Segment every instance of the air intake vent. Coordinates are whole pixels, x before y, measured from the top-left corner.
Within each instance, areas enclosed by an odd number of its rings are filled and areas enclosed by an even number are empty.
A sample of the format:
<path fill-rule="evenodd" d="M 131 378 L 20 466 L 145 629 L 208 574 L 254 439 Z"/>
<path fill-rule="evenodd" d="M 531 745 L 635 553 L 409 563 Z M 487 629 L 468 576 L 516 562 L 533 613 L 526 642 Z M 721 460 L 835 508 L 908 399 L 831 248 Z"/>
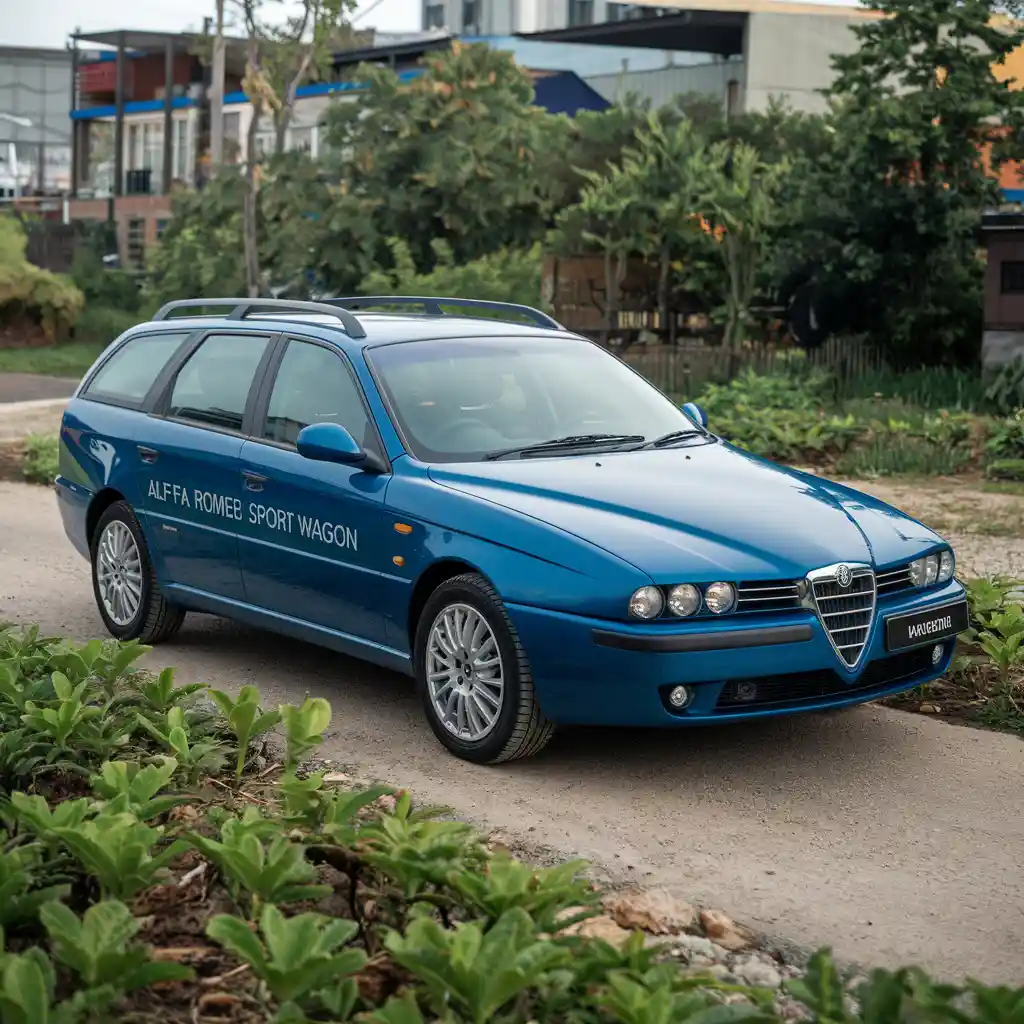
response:
<path fill-rule="evenodd" d="M 817 613 L 835 649 L 846 666 L 853 669 L 858 665 L 865 649 L 873 622 L 876 599 L 876 586 L 874 574 L 870 567 L 861 565 L 850 566 L 841 564 L 814 571 L 808 577 Z"/>

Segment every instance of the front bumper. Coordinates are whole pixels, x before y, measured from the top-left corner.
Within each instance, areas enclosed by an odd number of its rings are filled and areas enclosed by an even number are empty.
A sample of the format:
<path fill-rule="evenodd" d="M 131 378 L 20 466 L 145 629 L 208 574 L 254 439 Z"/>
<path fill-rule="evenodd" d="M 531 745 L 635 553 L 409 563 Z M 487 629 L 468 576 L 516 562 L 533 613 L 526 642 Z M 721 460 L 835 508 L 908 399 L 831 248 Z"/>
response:
<path fill-rule="evenodd" d="M 529 659 L 538 699 L 545 714 L 556 723 L 570 724 L 672 727 L 790 713 L 858 703 L 911 688 L 938 677 L 948 669 L 955 644 L 953 637 L 929 634 L 917 645 L 895 653 L 887 648 L 887 621 L 897 615 L 963 604 L 964 588 L 955 580 L 922 593 L 905 591 L 879 601 L 863 658 L 853 672 L 840 661 L 816 615 L 806 611 L 673 623 L 641 624 L 615 623 L 513 604 L 507 607 Z M 692 687 L 693 698 L 683 712 L 672 712 L 664 701 L 668 688 L 682 683 Z M 937 662 L 931 656 L 937 645 L 943 648 Z"/>

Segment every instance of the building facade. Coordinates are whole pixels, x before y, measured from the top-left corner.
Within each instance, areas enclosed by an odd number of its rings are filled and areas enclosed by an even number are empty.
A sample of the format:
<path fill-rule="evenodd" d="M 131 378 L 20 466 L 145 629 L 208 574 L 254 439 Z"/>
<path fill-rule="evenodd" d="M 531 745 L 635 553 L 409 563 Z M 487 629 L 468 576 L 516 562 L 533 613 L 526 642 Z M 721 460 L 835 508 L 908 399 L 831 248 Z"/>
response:
<path fill-rule="evenodd" d="M 72 59 L 69 51 L 18 47 L 0 47 L 0 199 L 9 200 L 16 196 L 55 195 L 67 191 L 70 186 L 71 131 L 68 116 L 72 79 Z"/>

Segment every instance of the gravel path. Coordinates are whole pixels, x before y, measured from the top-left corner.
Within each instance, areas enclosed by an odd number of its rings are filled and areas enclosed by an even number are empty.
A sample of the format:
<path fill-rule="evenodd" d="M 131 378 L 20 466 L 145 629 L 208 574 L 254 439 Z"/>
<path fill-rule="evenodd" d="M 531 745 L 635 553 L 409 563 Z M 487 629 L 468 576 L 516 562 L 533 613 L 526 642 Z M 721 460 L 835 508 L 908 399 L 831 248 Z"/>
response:
<path fill-rule="evenodd" d="M 425 801 L 451 805 L 470 822 L 504 832 L 517 847 L 589 858 L 612 879 L 665 888 L 679 898 L 718 907 L 778 938 L 809 947 L 830 944 L 843 959 L 864 963 L 918 962 L 943 975 L 1019 983 L 1024 956 L 1024 744 L 1012 736 L 969 729 L 876 706 L 748 724 L 681 731 L 572 730 L 562 733 L 540 757 L 494 770 L 470 766 L 444 755 L 426 725 L 408 680 L 320 649 L 203 616 L 191 616 L 179 638 L 150 655 L 151 666 L 178 665 L 182 680 L 205 680 L 225 687 L 256 683 L 269 701 L 301 701 L 307 693 L 330 698 L 336 718 L 322 754 L 342 769 L 408 786 Z M 104 635 L 93 602 L 87 566 L 64 539 L 52 493 L 46 489 L 0 483 L 0 619 L 41 623 L 45 631 L 83 638 Z"/>

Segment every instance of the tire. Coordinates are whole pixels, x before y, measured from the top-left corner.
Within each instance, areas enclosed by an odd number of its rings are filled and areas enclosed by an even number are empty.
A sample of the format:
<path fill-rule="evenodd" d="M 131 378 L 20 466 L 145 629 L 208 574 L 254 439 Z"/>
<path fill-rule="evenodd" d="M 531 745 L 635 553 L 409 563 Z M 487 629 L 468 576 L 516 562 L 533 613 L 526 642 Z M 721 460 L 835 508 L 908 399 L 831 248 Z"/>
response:
<path fill-rule="evenodd" d="M 495 764 L 530 756 L 538 752 L 547 744 L 554 732 L 554 725 L 545 718 L 537 702 L 528 660 L 497 591 L 482 575 L 470 573 L 452 578 L 440 585 L 428 599 L 418 622 L 414 646 L 415 676 L 428 722 L 440 742 L 456 757 L 479 764 Z M 467 710 L 465 718 L 446 726 L 442 712 L 435 704 L 435 694 L 428 680 L 431 665 L 439 663 L 430 646 L 435 625 L 443 626 L 445 614 L 466 617 L 455 621 L 474 621 L 470 609 L 485 624 L 500 657 L 501 688 L 500 705 L 494 720 L 484 735 L 477 738 L 456 732 L 459 722 L 465 721 L 468 729 L 473 729 L 483 721 L 477 708 L 490 705 L 479 696 L 473 697 L 473 710 Z M 458 676 L 459 683 L 493 695 L 496 688 L 489 668 L 470 681 L 471 666 L 464 683 Z M 449 678 L 438 681 L 440 687 L 451 697 L 456 683 Z M 456 664 L 460 651 L 455 651 L 448 664 Z M 490 642 L 485 640 L 480 650 L 488 649 Z M 476 714 L 476 723 L 468 716 Z M 471 705 L 468 696 L 463 704 Z"/>
<path fill-rule="evenodd" d="M 180 629 L 185 617 L 185 610 L 167 602 L 158 583 L 143 532 L 132 507 L 124 501 L 117 501 L 109 506 L 100 517 L 91 542 L 91 556 L 93 589 L 98 609 L 108 631 L 118 640 L 138 640 L 146 644 L 157 644 L 170 638 Z M 132 582 L 139 586 L 139 598 L 133 614 L 126 614 L 131 609 L 121 605 L 121 614 L 108 607 L 104 597 L 100 578 L 101 564 L 106 564 L 100 550 L 105 539 L 127 543 L 125 530 L 132 540 L 137 557 L 138 569 L 130 568 Z M 126 565 L 133 567 L 135 563 L 129 546 Z"/>

